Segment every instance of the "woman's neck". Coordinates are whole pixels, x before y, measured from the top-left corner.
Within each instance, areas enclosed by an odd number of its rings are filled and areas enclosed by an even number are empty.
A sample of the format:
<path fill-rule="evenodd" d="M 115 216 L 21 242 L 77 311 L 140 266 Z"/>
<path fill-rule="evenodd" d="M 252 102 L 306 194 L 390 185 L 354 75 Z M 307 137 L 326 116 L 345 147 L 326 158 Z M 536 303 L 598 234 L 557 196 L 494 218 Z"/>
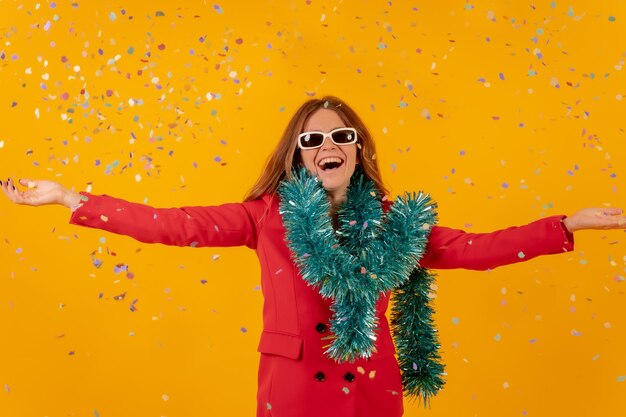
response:
<path fill-rule="evenodd" d="M 335 210 L 336 211 L 345 201 L 347 197 L 346 194 L 347 190 L 343 190 L 341 191 L 335 190 L 337 191 L 333 191 L 327 192 L 331 207 L 331 211 Z"/>
<path fill-rule="evenodd" d="M 336 192 L 329 192 L 328 194 L 330 205 L 329 215 L 332 221 L 334 229 L 337 230 L 338 226 L 338 212 L 342 204 L 345 202 L 346 198 L 345 191 L 342 195 Z"/>

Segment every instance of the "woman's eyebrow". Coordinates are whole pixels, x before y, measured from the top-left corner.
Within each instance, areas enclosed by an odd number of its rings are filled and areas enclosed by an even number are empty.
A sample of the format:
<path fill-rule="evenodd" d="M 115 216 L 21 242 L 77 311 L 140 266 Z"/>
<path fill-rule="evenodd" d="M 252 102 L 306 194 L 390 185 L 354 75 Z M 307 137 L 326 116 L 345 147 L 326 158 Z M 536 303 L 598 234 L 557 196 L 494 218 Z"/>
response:
<path fill-rule="evenodd" d="M 338 129 L 345 128 L 349 126 L 338 126 L 340 127 L 335 127 L 331 129 L 327 132 L 325 132 L 321 130 L 305 130 L 301 133 L 312 132 L 317 132 L 328 133 Z"/>

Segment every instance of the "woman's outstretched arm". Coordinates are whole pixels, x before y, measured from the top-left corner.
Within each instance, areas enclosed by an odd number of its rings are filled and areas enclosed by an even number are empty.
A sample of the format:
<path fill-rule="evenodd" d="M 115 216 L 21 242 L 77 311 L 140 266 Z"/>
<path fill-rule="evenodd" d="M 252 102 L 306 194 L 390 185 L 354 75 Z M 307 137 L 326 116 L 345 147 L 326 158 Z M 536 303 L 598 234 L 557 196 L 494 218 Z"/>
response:
<path fill-rule="evenodd" d="M 477 270 L 485 270 L 532 259 L 538 256 L 572 251 L 574 247 L 574 239 L 573 232 L 581 230 L 602 229 L 626 229 L 626 219 L 621 208 L 587 208 L 579 211 L 570 217 L 562 215 L 543 218 L 522 226 L 516 226 L 488 233 L 469 233 L 461 230 L 438 226 L 433 227 L 425 252 L 419 262 L 420 266 L 436 269 L 448 269 L 459 268 Z"/>
<path fill-rule="evenodd" d="M 36 206 L 51 204 L 58 204 L 72 209 L 71 224 L 100 229 L 114 233 L 126 235 L 145 243 L 159 243 L 168 245 L 200 247 L 205 246 L 245 246 L 256 248 L 258 234 L 268 209 L 267 201 L 261 199 L 243 203 L 233 203 L 216 206 L 203 206 L 171 208 L 156 208 L 146 205 L 132 202 L 106 195 L 94 195 L 84 192 L 76 193 L 55 182 L 49 181 L 37 181 L 22 179 L 20 184 L 29 188 L 22 192 L 11 180 L 2 183 L 2 189 L 9 199 L 17 204 Z"/>

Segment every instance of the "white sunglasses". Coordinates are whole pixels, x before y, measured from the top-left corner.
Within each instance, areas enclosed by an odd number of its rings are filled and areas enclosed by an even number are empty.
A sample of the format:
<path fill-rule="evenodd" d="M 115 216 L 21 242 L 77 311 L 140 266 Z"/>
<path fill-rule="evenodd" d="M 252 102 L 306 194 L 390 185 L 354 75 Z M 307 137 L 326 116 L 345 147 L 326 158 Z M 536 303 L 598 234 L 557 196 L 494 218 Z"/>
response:
<path fill-rule="evenodd" d="M 326 137 L 330 137 L 332 142 L 336 145 L 340 145 L 340 146 L 352 144 L 357 142 L 357 134 L 356 129 L 349 127 L 343 127 L 335 129 L 328 133 L 317 131 L 302 132 L 298 137 L 298 144 L 300 149 L 315 149 L 321 147 L 325 141 Z"/>

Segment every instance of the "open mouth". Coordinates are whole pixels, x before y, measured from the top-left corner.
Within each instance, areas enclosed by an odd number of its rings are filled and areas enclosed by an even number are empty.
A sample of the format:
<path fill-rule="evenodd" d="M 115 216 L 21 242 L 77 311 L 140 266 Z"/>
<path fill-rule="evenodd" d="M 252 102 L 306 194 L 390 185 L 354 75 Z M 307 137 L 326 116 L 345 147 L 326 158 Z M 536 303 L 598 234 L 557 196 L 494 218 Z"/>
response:
<path fill-rule="evenodd" d="M 341 158 L 335 157 L 329 157 L 321 159 L 318 163 L 318 167 L 324 171 L 327 171 L 336 169 L 342 166 L 344 162 Z"/>

